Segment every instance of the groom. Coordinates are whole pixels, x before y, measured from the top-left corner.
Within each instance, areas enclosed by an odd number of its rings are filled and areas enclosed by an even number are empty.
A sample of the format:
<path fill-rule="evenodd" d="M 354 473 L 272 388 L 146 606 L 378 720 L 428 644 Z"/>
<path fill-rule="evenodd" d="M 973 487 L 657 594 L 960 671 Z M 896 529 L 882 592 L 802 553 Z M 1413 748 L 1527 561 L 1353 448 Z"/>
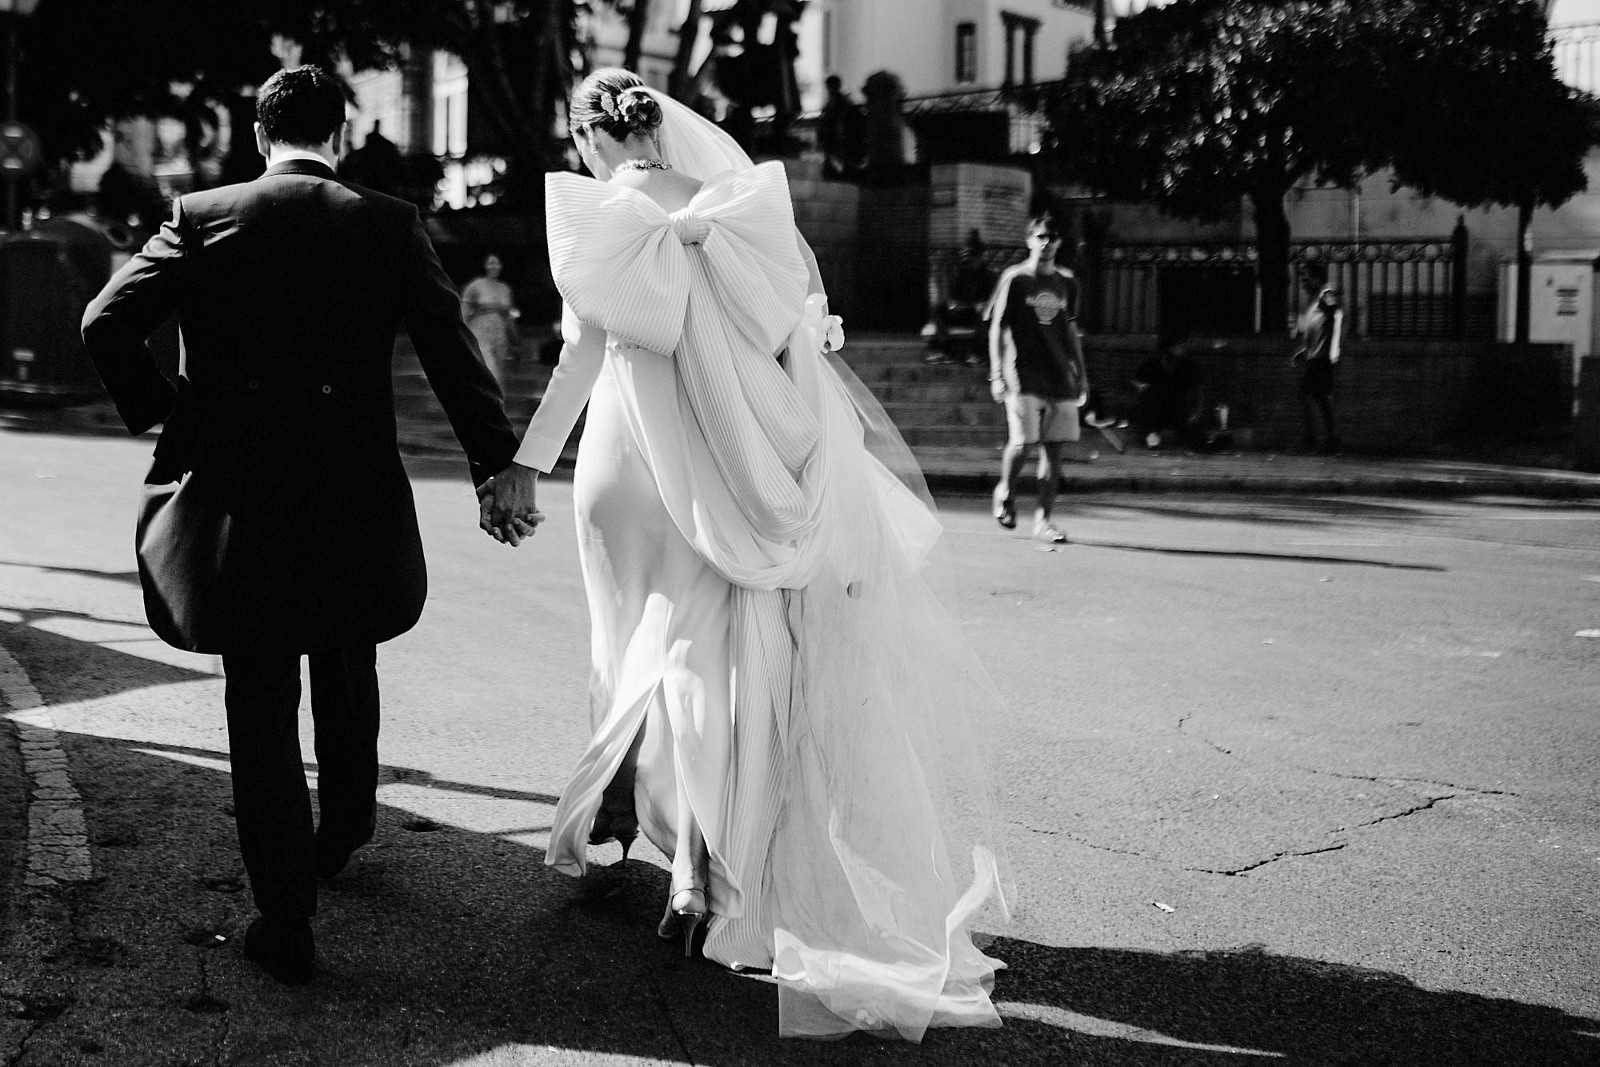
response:
<path fill-rule="evenodd" d="M 316 877 L 333 877 L 374 833 L 379 709 L 375 646 L 413 627 L 427 594 L 424 561 L 410 487 L 397 451 L 390 359 L 402 321 L 470 462 L 474 485 L 509 466 L 518 444 L 501 406 L 501 396 L 461 318 L 459 301 L 411 204 L 340 182 L 333 171 L 344 138 L 345 97 L 335 80 L 309 65 L 274 74 L 257 94 L 256 142 L 269 167 L 253 182 L 183 196 L 161 231 L 108 283 L 83 316 L 84 342 L 130 433 L 164 423 L 148 482 L 159 486 L 187 475 L 182 491 L 218 515 L 226 535 L 215 557 L 214 629 L 168 641 L 222 656 L 236 824 L 259 916 L 247 930 L 244 952 L 283 983 L 307 982 L 313 972 Z M 320 818 L 315 830 L 298 737 L 301 655 L 308 655 Z M 176 311 L 185 355 L 177 388 L 159 373 L 144 341 Z M 153 624 L 191 615 L 141 567 Z M 162 534 L 180 547 L 198 535 L 174 518 Z"/>

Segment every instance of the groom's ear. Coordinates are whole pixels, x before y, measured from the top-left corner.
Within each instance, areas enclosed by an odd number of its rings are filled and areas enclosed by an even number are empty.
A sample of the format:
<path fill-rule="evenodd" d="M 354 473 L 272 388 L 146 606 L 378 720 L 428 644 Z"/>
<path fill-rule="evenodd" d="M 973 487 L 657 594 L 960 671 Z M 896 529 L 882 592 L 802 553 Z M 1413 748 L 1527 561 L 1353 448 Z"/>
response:
<path fill-rule="evenodd" d="M 330 141 L 330 147 L 334 160 L 338 161 L 343 154 L 344 147 L 348 140 L 349 123 L 345 122 L 336 129 Z"/>
<path fill-rule="evenodd" d="M 258 122 L 254 124 L 254 134 L 256 146 L 260 155 L 264 158 L 270 158 L 270 143 L 261 123 Z"/>

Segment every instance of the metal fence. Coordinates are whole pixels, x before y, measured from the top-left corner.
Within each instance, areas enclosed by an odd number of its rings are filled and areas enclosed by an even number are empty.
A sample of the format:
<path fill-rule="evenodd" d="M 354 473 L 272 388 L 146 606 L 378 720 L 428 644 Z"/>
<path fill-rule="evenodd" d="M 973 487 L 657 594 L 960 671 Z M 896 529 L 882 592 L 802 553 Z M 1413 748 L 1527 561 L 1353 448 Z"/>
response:
<path fill-rule="evenodd" d="M 1104 333 L 1156 333 L 1177 318 L 1193 328 L 1224 332 L 1262 332 L 1276 327 L 1261 321 L 1257 246 L 1246 243 L 1166 243 L 1158 244 L 1108 244 L 1086 256 L 1083 267 L 1089 300 L 1085 309 L 1086 324 Z M 1359 242 L 1307 241 L 1291 243 L 1287 306 L 1297 310 L 1305 302 L 1300 280 L 1313 265 L 1326 270 L 1328 282 L 1344 302 L 1346 327 L 1352 336 L 1376 338 L 1442 339 L 1463 337 L 1466 325 L 1466 229 L 1460 225 L 1452 236 Z"/>
<path fill-rule="evenodd" d="M 1257 247 L 1251 243 L 1111 243 L 1083 248 L 1075 265 L 1084 294 L 1082 321 L 1093 332 L 1155 334 L 1176 324 L 1205 333 L 1257 333 L 1274 327 L 1261 321 Z M 1306 303 L 1300 280 L 1313 265 L 1326 270 L 1329 285 L 1337 291 L 1345 307 L 1346 329 L 1351 336 L 1366 338 L 1459 339 L 1465 335 L 1467 312 L 1465 276 L 1468 236 L 1463 224 L 1447 237 L 1352 242 L 1304 241 L 1291 243 L 1288 305 L 1295 313 Z M 937 250 L 929 256 L 929 333 L 941 336 L 963 274 L 985 276 L 995 281 L 1006 267 L 1026 257 L 1026 249 L 1000 246 L 977 251 Z"/>

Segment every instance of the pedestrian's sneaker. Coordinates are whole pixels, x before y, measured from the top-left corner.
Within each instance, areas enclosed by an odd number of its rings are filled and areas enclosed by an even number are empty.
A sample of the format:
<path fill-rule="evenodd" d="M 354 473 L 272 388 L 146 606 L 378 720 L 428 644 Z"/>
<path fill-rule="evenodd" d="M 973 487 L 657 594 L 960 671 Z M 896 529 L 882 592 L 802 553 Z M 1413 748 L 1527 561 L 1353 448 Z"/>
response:
<path fill-rule="evenodd" d="M 1016 525 L 1016 515 L 1013 501 L 1008 497 L 1004 498 L 997 496 L 993 499 L 992 508 L 992 514 L 999 525 L 1006 529 L 1013 529 Z"/>
<path fill-rule="evenodd" d="M 1063 544 L 1068 543 L 1068 536 L 1051 522 L 1043 520 L 1036 522 L 1033 535 L 1035 539 L 1052 544 Z"/>

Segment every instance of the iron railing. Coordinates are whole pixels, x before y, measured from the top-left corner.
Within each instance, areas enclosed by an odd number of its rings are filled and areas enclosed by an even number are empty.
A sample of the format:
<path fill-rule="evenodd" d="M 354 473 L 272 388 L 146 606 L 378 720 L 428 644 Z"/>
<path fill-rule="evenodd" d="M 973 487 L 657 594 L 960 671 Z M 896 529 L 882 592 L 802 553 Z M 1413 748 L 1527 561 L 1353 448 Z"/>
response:
<path fill-rule="evenodd" d="M 1275 324 L 1261 322 L 1257 284 L 1258 248 L 1250 243 L 1164 243 L 1160 244 L 1109 244 L 1087 257 L 1085 324 L 1098 331 L 1116 333 L 1157 333 L 1174 314 L 1185 314 L 1195 328 L 1253 332 L 1274 329 Z M 1369 241 L 1300 241 L 1291 243 L 1287 299 L 1292 310 L 1305 304 L 1301 280 L 1313 264 L 1327 271 L 1327 284 L 1338 292 L 1345 307 L 1346 328 L 1352 336 L 1376 338 L 1461 338 L 1466 329 L 1466 285 L 1467 233 L 1463 224 L 1451 236 Z M 1208 322 L 1206 309 L 1183 306 L 1215 300 Z"/>
<path fill-rule="evenodd" d="M 1202 332 L 1251 333 L 1274 329 L 1262 321 L 1257 286 L 1258 250 L 1254 244 L 1235 242 L 1166 242 L 1089 245 L 1082 249 L 1075 265 L 1084 296 L 1082 319 L 1087 330 L 1103 333 L 1158 334 L 1178 320 L 1185 326 Z M 1397 240 L 1292 242 L 1290 252 L 1288 307 L 1296 312 L 1306 303 L 1300 280 L 1313 265 L 1322 268 L 1344 304 L 1348 335 L 1365 338 L 1460 339 L 1467 325 L 1466 273 L 1468 233 L 1463 223 L 1449 236 Z M 930 312 L 927 334 L 942 337 L 958 272 L 971 269 L 973 254 L 950 248 L 930 254 L 928 293 Z M 1025 248 L 988 246 L 975 256 L 991 279 L 1026 256 Z"/>

